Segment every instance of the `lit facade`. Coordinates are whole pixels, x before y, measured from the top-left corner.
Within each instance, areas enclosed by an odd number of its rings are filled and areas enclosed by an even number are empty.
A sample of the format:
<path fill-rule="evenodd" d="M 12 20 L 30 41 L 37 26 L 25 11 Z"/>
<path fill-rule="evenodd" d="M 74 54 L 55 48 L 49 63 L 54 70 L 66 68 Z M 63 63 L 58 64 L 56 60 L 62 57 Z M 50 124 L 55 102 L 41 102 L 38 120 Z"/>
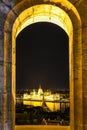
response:
<path fill-rule="evenodd" d="M 44 100 L 47 101 L 55 101 L 60 100 L 60 94 L 59 93 L 53 94 L 52 95 L 51 90 L 49 91 L 45 90 L 47 91 L 42 91 L 44 90 L 40 87 L 42 86 L 40 86 L 37 91 L 34 89 L 32 90 L 34 91 L 30 91 L 30 94 L 26 93 L 23 94 L 23 99 L 26 100 L 30 99 L 31 100 L 41 100 L 42 102 L 44 96 Z"/>

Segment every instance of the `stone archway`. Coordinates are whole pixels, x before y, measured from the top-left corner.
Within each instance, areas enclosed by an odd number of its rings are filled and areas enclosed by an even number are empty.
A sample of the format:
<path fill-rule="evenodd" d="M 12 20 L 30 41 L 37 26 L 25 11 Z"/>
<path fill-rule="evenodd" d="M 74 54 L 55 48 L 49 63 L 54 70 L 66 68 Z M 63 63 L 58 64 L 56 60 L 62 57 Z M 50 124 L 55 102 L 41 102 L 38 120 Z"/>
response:
<path fill-rule="evenodd" d="M 82 83 L 82 55 L 81 36 L 81 21 L 78 13 L 74 7 L 74 6 L 69 3 L 69 2 L 64 0 L 63 2 L 57 2 L 54 0 L 46 2 L 46 1 L 33 2 L 29 2 L 25 0 L 19 4 L 11 10 L 7 17 L 4 28 L 5 28 L 4 37 L 4 92 L 8 93 L 4 96 L 4 114 L 3 118 L 4 123 L 4 127 L 6 127 L 10 130 L 14 129 L 15 127 L 15 81 L 16 83 L 15 76 L 16 62 L 15 58 L 16 52 L 16 43 L 15 43 L 17 35 L 21 32 L 21 30 L 32 23 L 43 21 L 51 22 L 56 24 L 63 28 L 65 30 L 69 37 L 69 65 L 70 75 L 69 73 L 70 79 L 70 109 L 71 107 L 70 114 L 70 130 L 74 130 L 74 129 L 78 130 L 82 130 Z M 81 108 L 79 111 L 77 107 Z M 10 102 L 9 98 L 10 96 L 11 100 Z M 77 106 L 78 103 L 78 107 Z"/>

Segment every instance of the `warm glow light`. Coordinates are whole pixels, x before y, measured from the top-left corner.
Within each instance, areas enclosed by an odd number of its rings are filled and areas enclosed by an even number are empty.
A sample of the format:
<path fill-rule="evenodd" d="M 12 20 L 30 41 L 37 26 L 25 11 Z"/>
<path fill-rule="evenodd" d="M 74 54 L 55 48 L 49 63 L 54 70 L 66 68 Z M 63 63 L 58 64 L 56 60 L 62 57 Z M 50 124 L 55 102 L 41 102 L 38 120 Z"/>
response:
<path fill-rule="evenodd" d="M 16 38 L 21 31 L 27 26 L 37 22 L 48 22 L 53 23 L 59 26 L 63 29 L 64 29 L 67 34 L 68 34 L 69 38 L 69 61 L 70 77 L 72 81 L 73 79 L 73 74 L 76 73 L 72 69 L 75 64 L 74 62 L 73 64 L 73 55 L 74 57 L 73 50 L 73 28 L 71 20 L 72 18 L 68 16 L 68 13 L 69 11 L 75 15 L 74 18 L 78 19 L 79 23 L 78 21 L 79 25 L 81 21 L 79 15 L 77 11 L 71 3 L 70 5 L 70 2 L 66 0 L 48 0 L 44 0 L 43 3 L 47 1 L 47 2 L 49 1 L 49 3 L 53 2 L 54 5 L 47 4 L 43 4 L 32 6 L 32 3 L 31 6 L 33 7 L 28 7 L 30 8 L 24 10 L 23 12 L 19 14 L 18 10 L 14 8 L 14 12 L 17 11 L 18 17 L 16 16 L 18 18 L 14 18 L 16 19 L 14 23 L 13 18 L 14 17 L 10 17 L 13 16 L 13 12 L 11 11 L 8 16 L 7 18 L 8 18 L 5 25 L 7 27 L 9 27 L 8 24 L 9 23 L 13 21 L 13 23 L 10 24 L 13 25 L 12 32 L 12 95 L 14 99 L 13 104 L 13 108 L 15 108 L 15 102 L 14 104 L 15 99 L 15 95 L 16 81 Z M 6 55 L 5 57 L 4 55 L 4 61 L 6 64 L 7 56 L 7 52 L 6 51 L 7 49 L 5 48 L 4 54 Z M 74 126 L 74 116 L 71 118 L 72 126 Z M 4 63 L 4 75 L 6 72 L 7 67 Z M 71 83 L 71 87 L 70 85 L 71 90 L 70 91 L 72 90 L 73 84 L 75 82 L 71 81 L 70 81 Z M 62 5 L 60 9 L 57 3 L 61 4 Z M 72 129 L 74 128 L 70 126 L 71 127 L 65 128 L 68 129 Z M 73 108 L 71 112 L 73 113 L 72 115 L 74 115 L 74 112 L 74 111 Z M 71 97 L 75 96 L 74 95 L 73 91 L 72 93 Z M 4 37 L 8 39 L 8 37 L 10 36 L 6 35 L 6 36 Z M 63 129 L 63 127 L 59 126 L 59 129 Z M 67 13 L 64 11 L 66 7 L 67 11 Z M 4 41 L 6 44 L 6 48 L 8 45 L 7 46 L 7 42 L 8 40 L 6 42 Z M 55 125 L 55 129 L 58 129 L 58 125 L 57 128 Z M 73 105 L 73 99 L 71 99 L 72 103 Z M 20 10 L 22 10 L 23 4 L 21 8 Z M 62 9 L 61 8 L 64 7 L 64 10 Z M 74 44 L 76 43 L 74 39 Z M 33 128 L 30 125 L 31 129 Z M 7 77 L 4 78 L 7 79 Z M 42 129 L 42 128 L 43 127 L 39 128 Z M 24 125 L 24 127 L 23 130 L 25 127 Z M 5 80 L 4 82 L 6 82 Z M 76 83 L 78 83 L 77 81 Z M 6 118 L 5 116 L 4 118 Z M 51 129 L 50 127 L 49 129 Z M 9 28 L 8 29 L 9 31 Z M 36 126 L 35 127 L 36 129 Z M 53 128 L 54 130 L 54 127 Z"/>
<path fill-rule="evenodd" d="M 64 29 L 67 34 L 68 34 L 69 38 L 69 52 L 71 56 L 72 49 L 71 51 L 73 40 L 72 42 L 73 36 L 73 30 L 72 23 L 69 17 L 65 11 L 64 11 L 60 8 L 56 6 L 52 5 L 44 4 L 40 4 L 42 5 L 36 5 L 24 10 L 16 19 L 13 26 L 12 37 L 12 85 L 13 95 L 14 95 L 15 89 L 16 77 L 15 79 L 16 75 L 16 57 L 15 59 L 16 55 L 16 40 L 15 40 L 19 33 L 26 27 L 34 23 L 39 22 L 48 22 L 53 23 L 59 26 L 63 29 Z M 68 62 L 71 62 L 71 58 L 70 61 Z M 68 5 L 69 7 L 69 2 Z M 71 3 L 70 6 L 71 8 Z M 14 97 L 16 96 L 14 96 L 12 96 Z"/>
<path fill-rule="evenodd" d="M 63 104 L 64 102 L 68 102 L 67 106 L 68 105 L 69 106 L 69 102 L 70 102 L 69 98 L 62 98 L 62 99 L 61 101 L 61 97 L 60 94 L 55 93 L 57 94 L 51 94 L 51 91 L 48 95 L 48 92 L 47 94 L 45 90 L 43 93 L 43 88 L 42 90 L 41 85 L 38 90 L 39 91 L 35 91 L 35 89 L 33 89 L 33 93 L 31 90 L 30 94 L 26 93 L 23 94 L 23 104 L 26 105 L 41 106 L 42 106 L 43 102 L 45 101 L 46 104 L 50 111 L 53 111 L 60 110 L 60 106 L 61 106 L 60 102 L 62 101 L 63 107 L 65 108 L 65 104 Z"/>
<path fill-rule="evenodd" d="M 44 21 L 42 22 L 48 22 L 53 23 L 59 26 L 65 30 L 65 31 L 69 36 L 69 34 L 71 31 L 72 25 L 71 21 L 69 17 L 63 10 L 58 7 L 52 5 L 48 5 L 42 4 L 44 5 L 37 5 L 27 9 L 21 13 L 18 17 L 18 18 L 21 22 L 22 19 L 22 22 L 18 27 L 16 31 L 17 31 L 16 34 L 16 36 L 26 27 L 29 25 L 33 24 L 32 23 L 40 22 Z M 16 23 L 17 25 L 17 20 L 16 20 L 14 25 L 14 27 Z M 23 18 L 27 15 L 26 19 Z"/>

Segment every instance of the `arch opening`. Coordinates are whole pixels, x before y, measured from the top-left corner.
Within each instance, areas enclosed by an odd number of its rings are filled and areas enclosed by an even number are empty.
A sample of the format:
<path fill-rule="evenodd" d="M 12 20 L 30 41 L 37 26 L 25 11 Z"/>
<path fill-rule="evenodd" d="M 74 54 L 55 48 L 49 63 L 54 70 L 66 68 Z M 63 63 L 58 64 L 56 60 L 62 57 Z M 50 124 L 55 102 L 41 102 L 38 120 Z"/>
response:
<path fill-rule="evenodd" d="M 70 116 L 69 109 L 70 111 L 69 90 L 69 58 L 68 37 L 64 30 L 57 25 L 47 22 L 38 22 L 31 25 L 30 25 L 20 32 L 18 36 L 17 35 L 16 50 L 16 90 L 17 90 L 16 94 L 21 97 L 22 97 L 23 94 L 23 102 L 18 103 L 16 99 L 16 105 L 17 105 L 16 109 L 19 110 L 16 114 L 16 122 L 17 125 L 21 123 L 26 125 L 32 125 L 30 124 L 36 125 L 40 125 L 45 121 L 46 124 L 57 125 L 57 124 L 62 125 L 65 123 L 66 126 L 70 125 Z M 24 108 L 24 112 L 25 110 L 27 113 L 27 107 L 29 108 L 27 115 L 26 113 L 26 117 L 25 121 L 22 117 L 20 119 L 18 116 L 18 112 L 21 116 L 25 115 L 20 111 Z M 36 113 L 32 114 L 32 119 L 29 117 L 34 109 L 38 115 L 37 117 Z M 43 93 L 39 94 L 38 91 L 39 91 L 39 87 L 42 89 Z M 58 112 L 62 114 L 64 116 L 58 116 Z M 29 109 L 30 111 L 32 106 L 32 111 L 29 112 Z M 67 110 L 67 114 L 65 116 L 65 114 Z M 42 110 L 42 115 L 40 114 L 41 112 Z M 36 119 L 36 122 L 33 121 Z M 22 107 L 21 103 L 23 103 Z M 19 121 L 18 123 L 17 121 L 18 119 Z M 64 99 L 65 103 L 63 101 Z M 44 95 L 44 100 L 43 98 Z M 47 120 L 50 119 L 49 121 Z"/>
<path fill-rule="evenodd" d="M 63 1 L 64 2 L 58 2 L 69 10 L 70 8 L 71 10 L 71 15 L 69 12 L 65 13 L 66 12 L 62 10 L 66 10 L 65 8 L 61 7 L 60 8 L 56 6 L 52 5 L 42 4 L 33 6 L 26 9 L 26 5 L 25 8 L 25 9 L 20 15 L 18 11 L 19 17 L 16 16 L 16 18 L 12 12 L 12 10 L 9 14 L 6 21 L 5 26 L 5 31 L 4 45 L 5 43 L 4 52 L 4 93 L 5 91 L 6 93 L 8 84 L 9 84 L 11 91 L 10 95 L 12 96 L 12 104 L 9 105 L 12 107 L 11 115 L 9 117 L 9 111 L 6 115 L 4 112 L 4 123 L 6 122 L 8 117 L 12 122 L 12 124 L 6 123 L 6 127 L 8 124 L 8 129 L 15 129 L 15 112 L 14 114 L 15 108 L 15 101 L 16 75 L 16 39 L 18 35 L 24 28 L 33 23 L 40 22 L 47 22 L 54 23 L 64 29 L 67 34 L 68 34 L 69 40 L 69 68 L 70 74 L 69 72 L 70 82 L 70 92 L 71 104 L 70 102 L 71 108 L 71 116 L 69 116 L 73 118 L 70 118 L 70 127 L 66 128 L 67 129 L 71 129 L 71 130 L 75 129 L 76 126 L 77 130 L 79 128 L 83 129 L 82 128 L 79 124 L 83 123 L 82 122 L 82 91 L 82 62 L 81 55 L 82 57 L 81 49 L 82 51 L 81 44 L 81 23 L 79 15 L 75 8 L 67 1 Z M 4 109 L 6 113 L 7 102 L 9 93 L 6 100 L 6 96 L 4 96 Z M 78 104 L 81 109 L 81 110 L 78 111 L 77 106 L 76 108 L 75 104 Z M 15 22 L 9 17 L 10 15 L 15 17 Z M 12 27 L 10 28 L 12 32 L 10 33 L 11 35 L 8 34 L 9 27 Z M 10 48 L 11 55 L 9 57 L 9 52 L 8 48 Z M 78 90 L 80 93 L 80 95 L 75 94 Z M 8 59 L 12 64 L 13 65 L 9 65 Z M 8 42 L 9 41 L 11 45 L 9 47 Z M 9 40 L 9 38 L 10 40 L 12 35 L 12 41 Z M 55 2 L 57 1 L 53 0 L 55 4 L 57 3 Z M 24 0 L 22 3 L 22 8 L 23 6 L 23 2 L 25 2 Z M 8 76 L 8 71 L 10 74 L 10 76 Z M 47 127 L 44 127 L 44 129 L 48 129 Z M 14 8 L 14 10 L 17 10 L 17 8 Z M 58 127 L 55 127 L 55 129 L 58 129 Z M 12 58 L 11 60 L 11 56 L 12 54 Z M 81 115 L 79 118 L 80 113 Z M 10 22 L 11 24 L 11 25 L 9 24 Z M 8 67 L 11 66 L 11 68 Z M 80 89 L 77 88 L 80 87 Z M 40 129 L 42 129 L 41 126 Z M 64 9 L 59 9 L 62 8 Z M 72 18 L 74 17 L 75 19 Z M 72 25 L 73 22 L 73 27 Z M 74 41 L 74 46 L 73 44 Z M 12 44 L 12 49 L 11 47 Z M 78 58 L 78 63 L 77 61 Z M 51 127 L 48 128 L 50 129 Z M 41 7 L 41 11 L 40 9 Z M 69 13 L 69 17 L 68 15 Z M 78 26 L 77 24 L 78 22 Z M 80 105 L 79 103 L 80 101 Z"/>
<path fill-rule="evenodd" d="M 73 30 L 72 23 L 69 17 L 63 10 L 58 7 L 51 5 L 43 4 L 45 5 L 41 4 L 43 5 L 37 5 L 29 8 L 22 12 L 18 17 L 15 22 L 13 26 L 12 36 L 15 36 L 12 39 L 13 43 L 12 41 L 12 88 L 15 92 L 16 84 L 15 85 L 16 81 L 16 65 L 15 67 L 16 63 L 16 50 L 14 54 L 14 50 L 16 49 L 16 42 L 15 40 L 20 32 L 26 27 L 34 23 L 41 22 L 47 22 L 55 24 L 61 27 L 67 34 L 69 38 L 69 56 L 70 54 L 69 61 L 69 70 L 71 73 L 70 67 L 71 69 L 71 61 L 72 57 L 71 52 L 72 47 L 71 47 L 73 43 L 72 44 L 73 38 Z M 21 25 L 20 23 L 21 20 Z M 70 73 L 69 74 L 70 76 Z M 15 96 L 14 97 L 15 99 Z"/>

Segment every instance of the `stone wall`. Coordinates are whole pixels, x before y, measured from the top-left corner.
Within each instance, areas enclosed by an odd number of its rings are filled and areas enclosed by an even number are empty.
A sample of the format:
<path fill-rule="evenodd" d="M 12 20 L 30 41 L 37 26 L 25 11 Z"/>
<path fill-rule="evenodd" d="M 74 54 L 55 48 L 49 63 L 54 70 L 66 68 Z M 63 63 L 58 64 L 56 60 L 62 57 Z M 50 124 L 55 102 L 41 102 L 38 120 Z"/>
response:
<path fill-rule="evenodd" d="M 7 17 L 10 11 L 12 11 L 13 12 L 15 17 L 17 17 L 20 12 L 26 8 L 27 8 L 26 2 L 30 3 L 30 7 L 31 6 L 38 3 L 45 3 L 43 2 L 50 4 L 50 1 L 54 6 L 55 2 L 57 6 L 61 6 L 62 5 L 57 2 L 61 0 L 0 0 L 0 129 L 3 130 L 13 130 L 14 128 L 13 120 L 12 115 L 13 117 L 14 113 L 12 110 L 12 106 L 13 100 L 11 87 L 11 70 L 9 70 L 5 70 L 4 66 L 7 65 L 9 66 L 9 69 L 11 68 L 11 61 L 6 60 L 4 59 L 5 55 L 4 49 L 7 45 L 5 44 L 10 44 L 11 37 L 7 40 L 9 41 L 5 43 L 5 35 L 7 32 L 10 36 L 11 34 L 11 28 L 9 28 L 9 31 L 5 28 L 4 27 Z M 87 0 L 69 0 L 69 2 L 71 2 L 77 10 L 79 14 L 80 15 L 82 28 L 80 28 L 77 30 L 76 30 L 77 28 L 75 28 L 74 35 L 78 35 L 80 32 L 82 36 L 75 39 L 74 38 L 75 43 L 76 44 L 76 41 L 80 41 L 78 42 L 82 44 L 81 45 L 80 47 L 79 44 L 76 45 L 75 46 L 75 48 L 74 48 L 76 52 L 72 52 L 75 53 L 77 52 L 76 47 L 77 46 L 77 47 L 81 48 L 82 52 L 81 56 L 82 58 L 82 88 L 79 88 L 79 84 L 77 84 L 77 87 L 74 88 L 74 97 L 73 99 L 75 103 L 79 103 L 78 104 L 74 104 L 74 114 L 80 117 L 81 120 L 79 121 L 79 119 L 74 119 L 74 123 L 75 121 L 79 122 L 81 121 L 81 124 L 73 124 L 76 126 L 72 128 L 70 126 L 70 129 L 75 130 L 87 130 Z M 7 71 L 8 71 L 8 75 L 6 75 L 7 76 L 9 76 L 9 80 L 8 82 L 10 85 L 7 86 L 7 81 L 5 81 L 5 71 L 7 74 Z M 19 9 L 20 6 L 22 1 L 24 1 L 25 2 L 24 7 L 25 5 L 24 9 L 22 8 Z M 79 58 L 81 57 L 74 57 L 76 64 L 78 64 Z M 70 11 L 67 12 L 67 9 L 65 9 L 68 14 L 69 15 L 73 17 L 73 13 Z M 76 76 L 73 80 L 73 83 L 78 83 L 74 80 L 78 80 Z M 81 98 L 81 102 L 77 100 L 78 95 L 82 95 L 78 97 Z M 72 23 L 76 24 L 75 19 L 72 19 Z M 14 7 L 16 7 L 17 5 L 17 11 L 14 11 Z M 81 109 L 77 106 L 82 106 L 82 108 Z M 75 27 L 78 26 L 79 25 L 74 25 Z M 81 113 L 81 115 L 78 115 L 78 113 Z M 75 71 L 76 73 L 76 69 L 75 67 Z M 74 75 L 78 75 L 77 73 Z M 81 53 L 81 50 L 80 52 L 77 53 Z M 9 23 L 8 23 L 9 25 L 11 24 Z M 11 47 L 11 45 L 8 46 Z M 78 111 L 82 110 L 81 111 L 81 112 Z M 63 8 L 65 7 L 60 7 Z M 79 69 L 78 67 L 77 69 Z M 76 86 L 76 84 L 74 85 Z M 77 31 L 77 34 L 76 33 Z"/>

